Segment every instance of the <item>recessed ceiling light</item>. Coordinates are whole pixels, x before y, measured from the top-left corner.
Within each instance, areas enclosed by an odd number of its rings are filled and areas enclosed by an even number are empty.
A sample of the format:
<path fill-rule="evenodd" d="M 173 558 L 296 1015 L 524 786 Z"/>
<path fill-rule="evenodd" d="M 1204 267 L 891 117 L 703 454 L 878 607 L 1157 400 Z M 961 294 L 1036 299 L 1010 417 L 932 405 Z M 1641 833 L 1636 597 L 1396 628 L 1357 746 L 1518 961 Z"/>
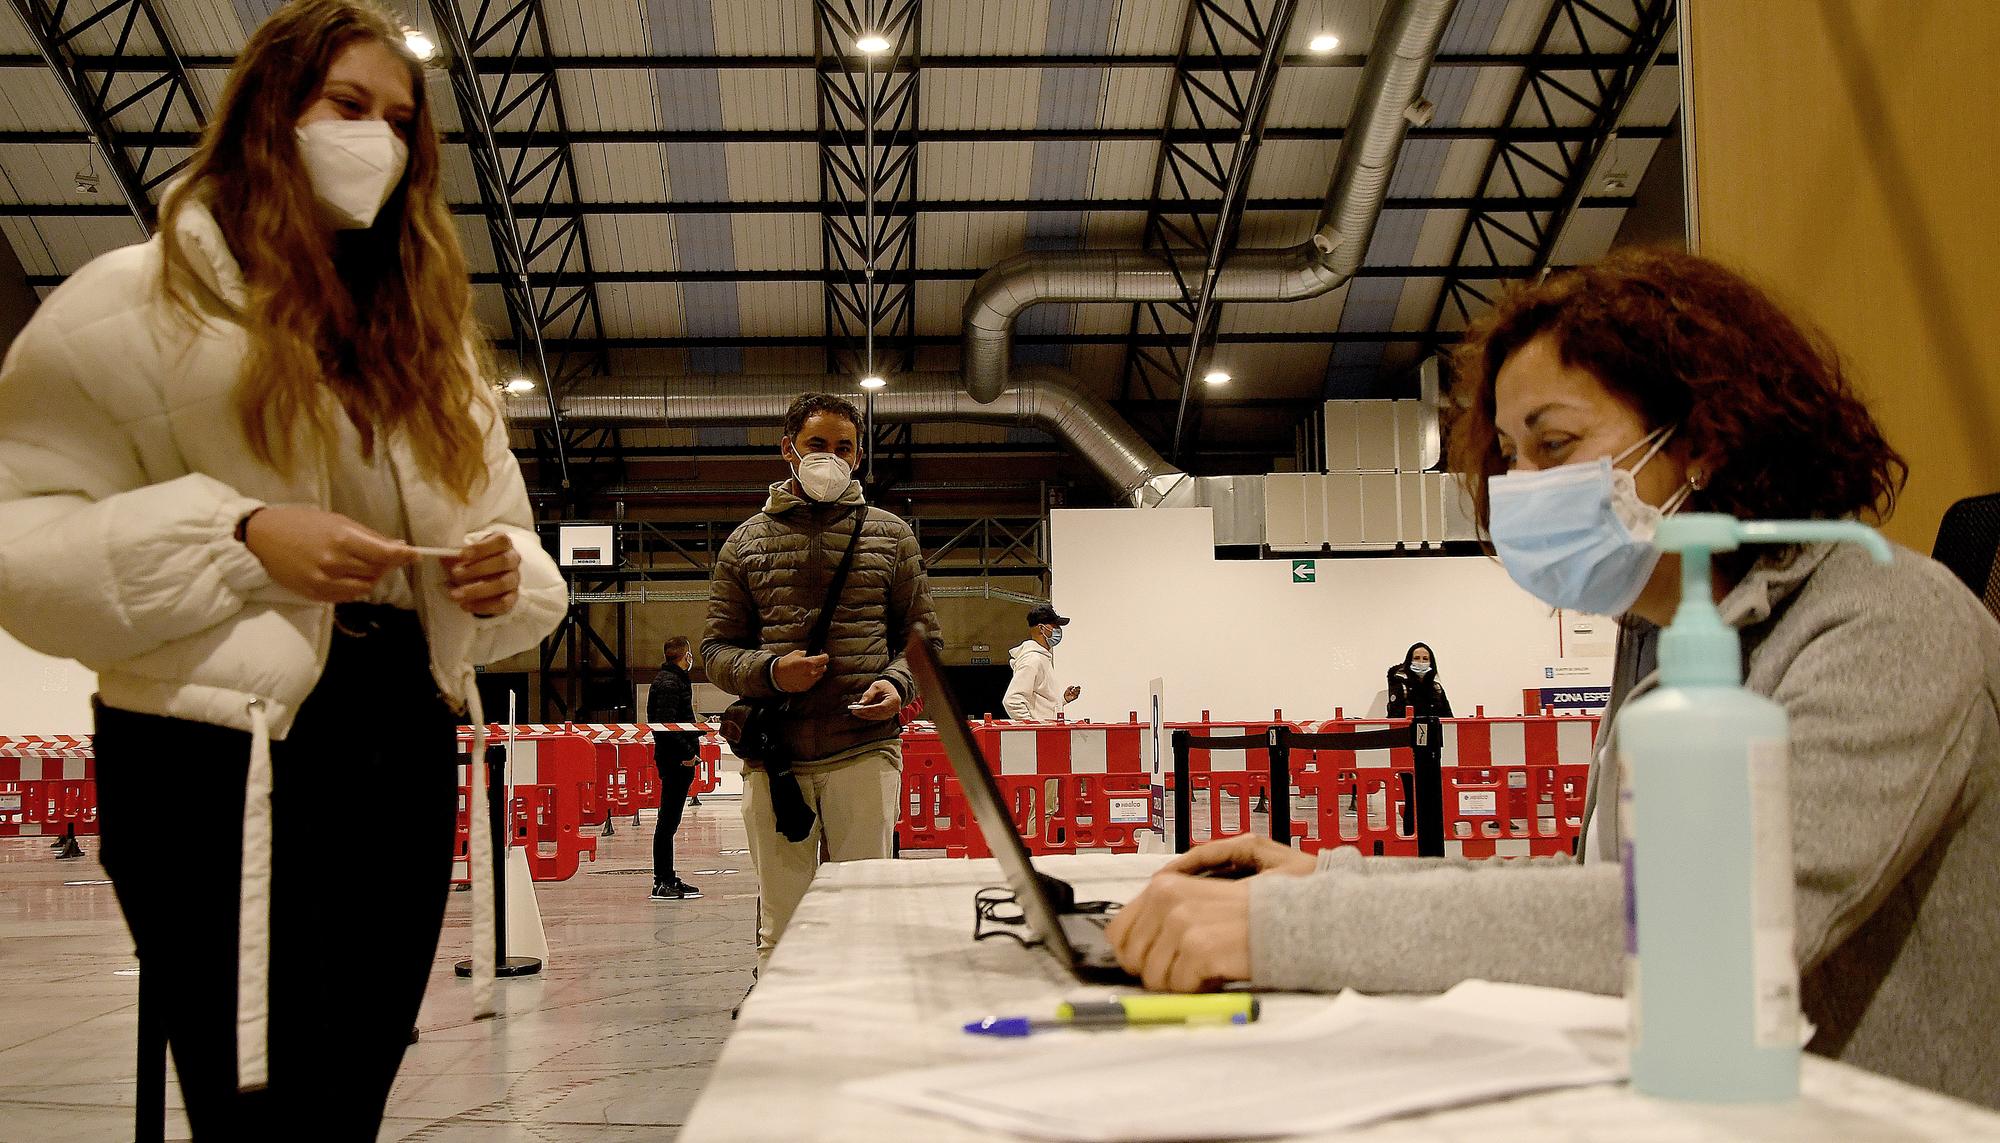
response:
<path fill-rule="evenodd" d="M 406 48 L 420 61 L 430 61 L 436 54 L 436 46 L 426 35 L 414 29 L 406 29 L 404 35 Z"/>
<path fill-rule="evenodd" d="M 860 51 L 866 54 L 873 55 L 886 51 L 890 46 L 889 41 L 878 33 L 867 33 L 856 40 L 855 47 Z"/>
<path fill-rule="evenodd" d="M 1232 380 L 1231 374 L 1221 370 L 1211 370 L 1205 375 L 1204 380 L 1207 385 L 1217 386 L 1226 384 Z"/>
<path fill-rule="evenodd" d="M 531 379 L 524 377 L 514 377 L 506 382 L 504 386 L 505 392 L 516 394 L 531 392 L 535 387 L 535 383 Z"/>
<path fill-rule="evenodd" d="M 1323 54 L 1332 52 L 1338 48 L 1340 41 L 1338 37 L 1330 33 L 1321 33 L 1313 36 L 1308 44 L 1309 50 L 1315 53 Z"/>
<path fill-rule="evenodd" d="M 878 376 L 869 376 L 861 379 L 859 383 L 863 389 L 872 390 L 880 390 L 886 386 L 886 380 Z"/>

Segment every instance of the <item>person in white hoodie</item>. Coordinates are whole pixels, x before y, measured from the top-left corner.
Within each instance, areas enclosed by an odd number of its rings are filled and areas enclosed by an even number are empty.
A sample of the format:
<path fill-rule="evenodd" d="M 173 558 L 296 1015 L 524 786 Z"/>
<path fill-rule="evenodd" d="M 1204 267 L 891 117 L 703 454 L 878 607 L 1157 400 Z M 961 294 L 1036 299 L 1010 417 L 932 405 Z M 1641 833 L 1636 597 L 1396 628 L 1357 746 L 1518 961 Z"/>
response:
<path fill-rule="evenodd" d="M 1058 693 L 1054 673 L 1054 648 L 1062 641 L 1063 629 L 1071 620 L 1059 615 L 1051 606 L 1044 604 L 1031 609 L 1026 617 L 1031 629 L 1031 637 L 1010 651 L 1010 663 L 1013 673 L 1002 703 L 1010 719 L 1017 721 L 1054 721 L 1066 705 L 1080 697 L 1081 687 L 1073 685 Z"/>
<path fill-rule="evenodd" d="M 441 163 L 421 65 L 384 12 L 354 0 L 293 0 L 251 36 L 185 176 L 165 194 L 154 238 L 92 260 L 45 300 L 0 365 L 0 624 L 25 644 L 98 672 L 95 743 L 103 859 L 135 940 L 145 992 L 166 1030 L 196 1138 L 374 1138 L 430 973 L 448 893 L 458 799 L 456 725 L 464 712 L 484 732 L 473 667 L 535 646 L 564 615 L 566 588 L 540 543 L 476 338 L 466 266 L 440 185 Z M 476 1004 L 491 1010 L 491 837 L 472 814 Z M 200 814 L 206 832 L 195 846 L 171 804 Z M 484 765 L 473 766 L 474 805 L 484 805 Z"/>

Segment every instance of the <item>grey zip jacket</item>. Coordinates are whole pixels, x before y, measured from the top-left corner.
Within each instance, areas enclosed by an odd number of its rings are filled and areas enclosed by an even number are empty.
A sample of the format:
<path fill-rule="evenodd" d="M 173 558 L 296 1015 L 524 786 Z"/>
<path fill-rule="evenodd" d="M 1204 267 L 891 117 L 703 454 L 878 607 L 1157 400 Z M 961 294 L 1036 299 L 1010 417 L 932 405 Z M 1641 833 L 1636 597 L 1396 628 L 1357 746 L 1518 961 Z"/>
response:
<path fill-rule="evenodd" d="M 1899 547 L 1889 566 L 1876 566 L 1859 549 L 1813 545 L 1766 557 L 1721 602 L 1722 615 L 1743 635 L 1747 687 L 1780 703 L 1789 715 L 1798 956 L 1805 1016 L 1818 1028 L 1810 1050 L 1988 1106 L 2000 1107 L 2000 775 L 2000 625 L 1943 566 Z M 1329 850 L 1312 876 L 1263 876 L 1250 881 L 1252 979 L 1259 988 L 1434 992 L 1471 977 L 1613 993 L 1622 991 L 1623 923 L 1616 812 L 1605 811 L 1582 842 L 1589 861 L 1485 862 L 1363 858 L 1353 849 Z M 1593 804 L 1616 807 L 1615 712 L 1625 696 L 1648 686 L 1624 656 L 1590 782 Z M 1628 641 L 1655 629 L 1628 618 Z"/>

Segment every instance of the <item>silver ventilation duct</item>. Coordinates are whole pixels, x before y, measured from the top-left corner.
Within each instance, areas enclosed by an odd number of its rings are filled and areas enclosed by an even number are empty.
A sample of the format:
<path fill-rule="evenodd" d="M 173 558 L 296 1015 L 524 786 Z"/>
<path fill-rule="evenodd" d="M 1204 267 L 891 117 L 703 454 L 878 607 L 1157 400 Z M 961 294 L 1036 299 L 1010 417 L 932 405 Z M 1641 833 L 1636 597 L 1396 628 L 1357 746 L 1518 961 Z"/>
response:
<path fill-rule="evenodd" d="M 1031 426 L 1050 432 L 1091 465 L 1134 507 L 1154 507 L 1190 497 L 1192 481 L 1164 460 L 1102 400 L 1076 389 L 1056 371 L 1036 368 L 1017 371 L 1011 387 L 992 403 L 977 403 L 963 391 L 958 373 L 943 372 L 903 374 L 874 396 L 875 417 L 886 422 L 996 422 Z M 788 374 L 764 375 L 702 375 L 587 379 L 559 402 L 564 424 L 617 424 L 652 427 L 780 424 L 791 402 L 802 392 L 817 390 L 838 394 L 863 407 L 868 397 L 849 378 Z M 509 423 L 526 427 L 550 421 L 545 399 L 512 396 L 506 400 Z"/>
<path fill-rule="evenodd" d="M 1428 122 L 1431 107 L 1421 99 L 1422 86 L 1457 0 L 1393 0 L 1375 37 L 1326 198 L 1313 234 L 1297 247 L 1242 251 L 1227 259 L 1214 285 L 1219 302 L 1282 302 L 1320 296 L 1347 281 L 1361 264 L 1386 197 L 1393 165 L 1409 123 Z M 978 402 L 994 402 L 1008 389 L 1015 321 L 1031 305 L 1055 302 L 1164 302 L 1181 300 L 1181 286 L 1168 259 L 1142 251 L 1031 252 L 1005 260 L 979 278 L 966 304 L 963 366 L 966 391 Z M 1185 279 L 1199 277 L 1204 266 L 1192 255 L 1179 266 Z"/>

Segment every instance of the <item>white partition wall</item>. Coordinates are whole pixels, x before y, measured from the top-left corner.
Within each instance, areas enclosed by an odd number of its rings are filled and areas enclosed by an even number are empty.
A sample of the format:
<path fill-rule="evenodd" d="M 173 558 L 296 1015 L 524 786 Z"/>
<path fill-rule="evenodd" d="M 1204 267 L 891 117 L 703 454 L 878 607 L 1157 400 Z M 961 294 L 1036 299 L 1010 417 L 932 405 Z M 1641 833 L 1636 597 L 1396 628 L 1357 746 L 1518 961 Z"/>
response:
<path fill-rule="evenodd" d="M 95 674 L 73 661 L 50 658 L 23 646 L 4 631 L 0 631 L 0 736 L 45 735 L 79 735 L 93 732 L 89 701 L 96 688 Z"/>
<path fill-rule="evenodd" d="M 1609 685 L 1612 662 L 1606 642 L 1592 639 L 1579 649 L 1547 607 L 1515 587 L 1497 563 L 1484 557 L 1317 558 L 1308 581 L 1296 581 L 1292 559 L 1216 561 L 1208 509 L 1054 510 L 1051 528 L 1053 603 L 1074 621 L 1056 655 L 1059 680 L 1085 688 L 1071 716 L 1114 720 L 1147 707 L 1149 679 L 1164 677 L 1169 719 L 1193 719 L 1204 708 L 1225 719 L 1267 715 L 1276 707 L 1297 718 L 1329 717 L 1338 706 L 1351 715 L 1384 711 L 1384 673 L 1415 640 L 1429 643 L 1437 653 L 1442 680 L 1459 714 L 1484 704 L 1489 715 L 1519 714 L 1523 688 L 1554 686 L 1551 671 L 1566 685 Z"/>

